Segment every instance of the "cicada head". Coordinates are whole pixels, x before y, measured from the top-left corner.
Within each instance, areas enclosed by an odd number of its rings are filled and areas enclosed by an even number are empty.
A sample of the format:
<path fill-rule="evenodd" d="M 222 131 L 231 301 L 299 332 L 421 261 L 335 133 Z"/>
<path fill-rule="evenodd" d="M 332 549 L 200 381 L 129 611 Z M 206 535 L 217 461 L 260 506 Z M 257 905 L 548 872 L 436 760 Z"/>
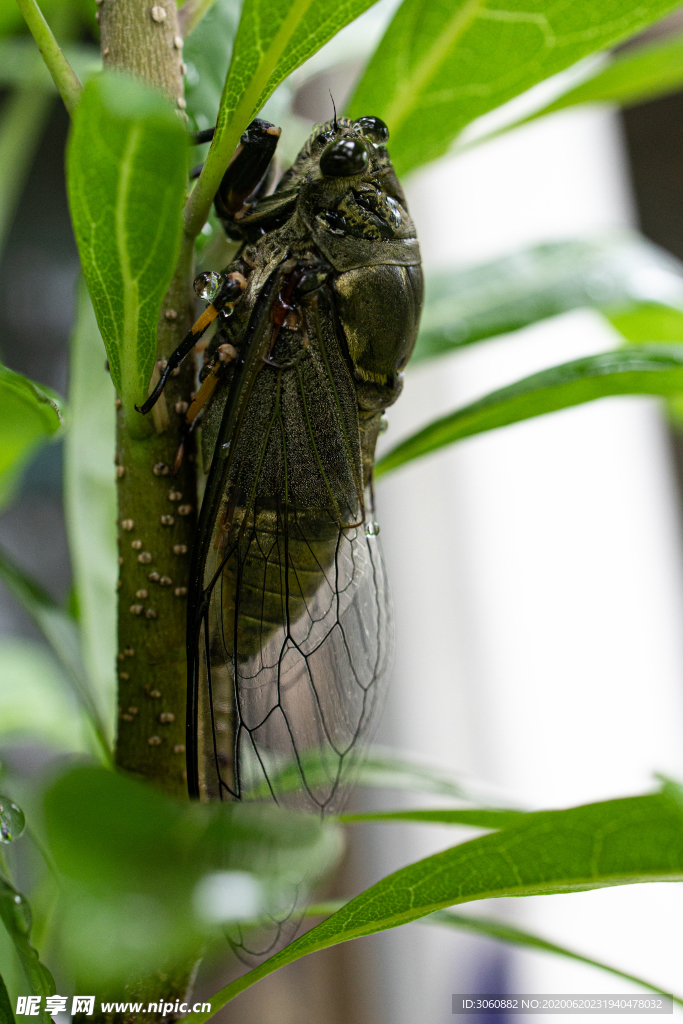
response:
<path fill-rule="evenodd" d="M 297 189 L 300 197 L 299 206 L 310 226 L 313 219 L 326 231 L 334 235 L 373 240 L 408 238 L 414 236 L 414 228 L 407 212 L 404 195 L 393 168 L 387 148 L 389 133 L 387 126 L 377 117 L 368 116 L 355 120 L 343 117 L 316 126 L 293 166 L 280 183 L 277 191 Z"/>
<path fill-rule="evenodd" d="M 388 152 L 389 128 L 377 117 L 367 116 L 354 120 L 343 117 L 316 127 L 280 188 L 298 189 L 297 209 L 315 245 L 334 270 L 332 281 L 337 315 L 354 372 L 359 408 L 377 414 L 397 398 L 402 386 L 402 372 L 412 352 L 417 333 L 423 293 L 423 280 L 415 228 Z"/>

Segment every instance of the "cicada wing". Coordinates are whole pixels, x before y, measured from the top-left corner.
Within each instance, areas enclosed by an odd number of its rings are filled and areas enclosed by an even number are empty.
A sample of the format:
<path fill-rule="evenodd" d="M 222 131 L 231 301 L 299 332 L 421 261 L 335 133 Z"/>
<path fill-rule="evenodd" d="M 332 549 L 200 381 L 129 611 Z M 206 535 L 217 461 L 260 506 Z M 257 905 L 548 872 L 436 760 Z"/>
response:
<path fill-rule="evenodd" d="M 322 513 L 265 509 L 255 506 L 241 523 L 231 549 L 215 579 L 203 625 L 200 696 L 202 746 L 200 775 L 206 798 L 274 799 L 278 802 L 327 813 L 340 808 L 353 777 L 353 767 L 374 730 L 392 659 L 393 627 L 389 592 L 378 537 L 366 534 L 363 524 L 344 528 Z"/>
<path fill-rule="evenodd" d="M 327 298 L 312 303 L 298 329 L 282 328 L 269 349 L 266 323 L 270 322 L 266 302 L 255 308 L 249 330 L 260 358 L 245 356 L 245 372 L 225 405 L 224 422 L 236 424 L 231 433 L 220 433 L 220 450 L 229 453 L 224 460 L 214 455 L 202 512 L 201 551 L 190 604 L 199 611 L 192 626 L 188 746 L 188 770 L 203 798 L 271 799 L 320 811 L 337 810 L 351 781 L 352 767 L 372 731 L 391 662 L 393 638 L 388 587 L 377 537 L 366 531 L 356 391 L 338 341 Z"/>

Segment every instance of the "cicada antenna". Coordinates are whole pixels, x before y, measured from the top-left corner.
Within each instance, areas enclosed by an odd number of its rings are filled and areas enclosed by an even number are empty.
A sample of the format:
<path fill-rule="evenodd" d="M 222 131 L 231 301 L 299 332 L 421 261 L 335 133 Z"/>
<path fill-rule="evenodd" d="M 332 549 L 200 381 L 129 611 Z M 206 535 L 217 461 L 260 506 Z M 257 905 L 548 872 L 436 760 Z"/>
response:
<path fill-rule="evenodd" d="M 338 130 L 338 124 L 336 108 L 335 102 L 332 94 L 330 89 L 329 91 L 330 97 L 332 102 L 334 114 L 334 127 L 335 131 Z"/>

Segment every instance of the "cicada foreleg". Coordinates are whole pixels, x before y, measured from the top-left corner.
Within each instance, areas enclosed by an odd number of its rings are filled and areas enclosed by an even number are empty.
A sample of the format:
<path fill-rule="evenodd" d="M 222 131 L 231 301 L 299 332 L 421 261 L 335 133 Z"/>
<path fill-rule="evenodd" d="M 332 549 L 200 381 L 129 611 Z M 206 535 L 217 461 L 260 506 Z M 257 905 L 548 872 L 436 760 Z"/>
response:
<path fill-rule="evenodd" d="M 214 199 L 216 213 L 222 222 L 226 231 L 231 236 L 235 231 L 240 238 L 239 221 L 264 190 L 268 179 L 268 174 L 281 132 L 280 128 L 257 117 L 251 123 L 241 137 L 240 142 L 226 171 Z"/>
<path fill-rule="evenodd" d="M 214 200 L 216 211 L 227 229 L 249 206 L 248 201 L 262 187 L 282 130 L 267 121 L 258 118 L 253 120 L 242 136 L 240 142 L 224 175 Z M 150 412 L 158 400 L 170 375 L 180 364 L 222 310 L 237 301 L 246 286 L 244 278 L 240 273 L 232 273 L 224 277 L 217 293 L 169 359 L 158 382 L 142 406 L 136 406 L 137 411 L 145 415 Z M 213 139 L 215 128 L 195 134 L 194 140 L 197 144 Z M 204 400 L 208 399 L 209 391 Z"/>

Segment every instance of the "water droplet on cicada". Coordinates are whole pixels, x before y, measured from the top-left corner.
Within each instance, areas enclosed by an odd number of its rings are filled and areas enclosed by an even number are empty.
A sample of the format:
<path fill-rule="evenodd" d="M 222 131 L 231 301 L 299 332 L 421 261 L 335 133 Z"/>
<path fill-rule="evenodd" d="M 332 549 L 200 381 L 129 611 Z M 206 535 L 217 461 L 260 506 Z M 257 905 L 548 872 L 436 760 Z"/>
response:
<path fill-rule="evenodd" d="M 387 126 L 381 119 L 371 116 L 363 116 L 354 125 L 354 129 L 360 131 L 365 137 L 370 139 L 376 145 L 386 145 L 389 139 L 389 130 Z"/>
<path fill-rule="evenodd" d="M 365 532 L 366 536 L 377 536 L 380 532 L 380 526 L 377 522 L 372 521 L 365 523 Z"/>
<path fill-rule="evenodd" d="M 212 271 L 199 274 L 194 281 L 194 289 L 197 295 L 201 298 L 208 301 L 212 301 L 219 289 L 221 282 L 221 274 Z"/>
<path fill-rule="evenodd" d="M 9 798 L 0 794 L 0 842 L 9 843 L 18 838 L 24 830 L 25 824 L 25 819 L 23 811 Z"/>

